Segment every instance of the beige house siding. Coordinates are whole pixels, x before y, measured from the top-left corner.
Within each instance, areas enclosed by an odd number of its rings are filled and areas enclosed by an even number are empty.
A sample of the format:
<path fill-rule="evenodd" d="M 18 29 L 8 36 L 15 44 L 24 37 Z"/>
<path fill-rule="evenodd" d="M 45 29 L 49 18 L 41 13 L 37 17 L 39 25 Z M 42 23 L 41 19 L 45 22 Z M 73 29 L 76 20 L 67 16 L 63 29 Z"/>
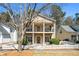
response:
<path fill-rule="evenodd" d="M 63 28 L 61 29 L 62 33 L 61 34 L 59 30 L 59 34 L 58 32 L 57 37 L 58 38 L 61 40 L 67 39 L 71 40 L 71 35 L 76 35 L 76 32 L 69 32 L 65 31 Z"/>
<path fill-rule="evenodd" d="M 46 37 L 48 37 L 47 42 L 49 38 L 50 41 L 51 38 L 55 38 L 55 31 L 56 29 L 55 28 L 56 24 L 55 26 L 55 22 L 52 18 L 52 20 L 39 16 L 38 15 L 32 23 L 30 27 L 31 28 L 26 28 L 29 29 L 31 29 L 31 31 L 26 31 L 26 36 L 29 36 L 27 37 L 31 36 L 32 38 L 32 44 L 46 44 L 46 43 L 45 40 L 46 42 Z M 39 42 L 41 43 L 36 43 Z"/>

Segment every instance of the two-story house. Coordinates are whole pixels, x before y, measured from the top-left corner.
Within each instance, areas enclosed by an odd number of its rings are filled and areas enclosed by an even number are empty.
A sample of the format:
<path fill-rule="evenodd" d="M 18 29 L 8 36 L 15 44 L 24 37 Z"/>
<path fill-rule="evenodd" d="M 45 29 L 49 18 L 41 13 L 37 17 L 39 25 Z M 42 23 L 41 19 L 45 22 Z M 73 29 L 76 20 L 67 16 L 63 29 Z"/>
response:
<path fill-rule="evenodd" d="M 38 15 L 38 16 L 34 18 L 34 20 L 31 25 L 27 28 L 26 33 L 26 35 L 30 43 L 28 44 L 48 44 L 48 43 L 51 38 L 55 38 L 56 34 L 55 36 L 56 30 L 56 26 L 55 22 L 56 22 L 53 18 L 49 18 L 45 16 L 41 15 Z"/>

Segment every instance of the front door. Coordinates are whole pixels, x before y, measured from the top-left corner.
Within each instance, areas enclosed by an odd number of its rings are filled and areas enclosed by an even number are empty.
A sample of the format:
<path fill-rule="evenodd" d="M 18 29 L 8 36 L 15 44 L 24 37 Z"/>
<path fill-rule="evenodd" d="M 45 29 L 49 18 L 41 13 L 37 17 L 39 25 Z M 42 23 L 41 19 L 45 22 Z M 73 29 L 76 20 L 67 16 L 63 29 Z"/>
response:
<path fill-rule="evenodd" d="M 37 38 L 37 44 L 40 44 L 41 42 L 41 37 L 39 35 Z"/>

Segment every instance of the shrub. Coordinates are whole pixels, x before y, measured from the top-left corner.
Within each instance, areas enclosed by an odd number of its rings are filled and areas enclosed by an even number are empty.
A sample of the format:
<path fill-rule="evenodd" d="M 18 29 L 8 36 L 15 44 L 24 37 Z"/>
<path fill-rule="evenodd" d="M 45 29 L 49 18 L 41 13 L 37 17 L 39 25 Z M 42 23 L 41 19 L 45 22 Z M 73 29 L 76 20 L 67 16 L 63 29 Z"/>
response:
<path fill-rule="evenodd" d="M 69 39 L 64 39 L 64 41 L 69 41 Z"/>
<path fill-rule="evenodd" d="M 27 45 L 28 43 L 28 41 L 27 37 L 24 37 L 23 42 L 22 40 L 22 45 Z"/>
<path fill-rule="evenodd" d="M 58 45 L 60 41 L 60 40 L 56 38 L 52 38 L 49 42 L 50 44 L 54 44 Z"/>
<path fill-rule="evenodd" d="M 79 44 L 79 41 L 76 41 L 77 44 Z"/>

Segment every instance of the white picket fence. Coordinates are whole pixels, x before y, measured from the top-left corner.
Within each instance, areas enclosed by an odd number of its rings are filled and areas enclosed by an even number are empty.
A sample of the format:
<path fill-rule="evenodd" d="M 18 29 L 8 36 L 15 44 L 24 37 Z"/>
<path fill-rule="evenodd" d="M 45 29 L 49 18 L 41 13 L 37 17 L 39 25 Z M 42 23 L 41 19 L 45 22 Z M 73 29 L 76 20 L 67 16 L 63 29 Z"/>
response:
<path fill-rule="evenodd" d="M 29 49 L 79 49 L 79 45 L 77 44 L 75 45 L 49 45 L 41 46 L 43 45 L 35 46 L 37 45 L 33 46 L 28 46 Z M 25 50 L 27 47 L 26 45 Z"/>
<path fill-rule="evenodd" d="M 25 49 L 79 49 L 79 44 L 74 44 L 76 45 L 29 45 L 25 46 L 24 50 Z M 17 49 L 18 47 L 18 45 L 17 44 L 11 45 L 13 44 L 9 44 L 7 45 L 2 45 L 2 49 Z"/>

